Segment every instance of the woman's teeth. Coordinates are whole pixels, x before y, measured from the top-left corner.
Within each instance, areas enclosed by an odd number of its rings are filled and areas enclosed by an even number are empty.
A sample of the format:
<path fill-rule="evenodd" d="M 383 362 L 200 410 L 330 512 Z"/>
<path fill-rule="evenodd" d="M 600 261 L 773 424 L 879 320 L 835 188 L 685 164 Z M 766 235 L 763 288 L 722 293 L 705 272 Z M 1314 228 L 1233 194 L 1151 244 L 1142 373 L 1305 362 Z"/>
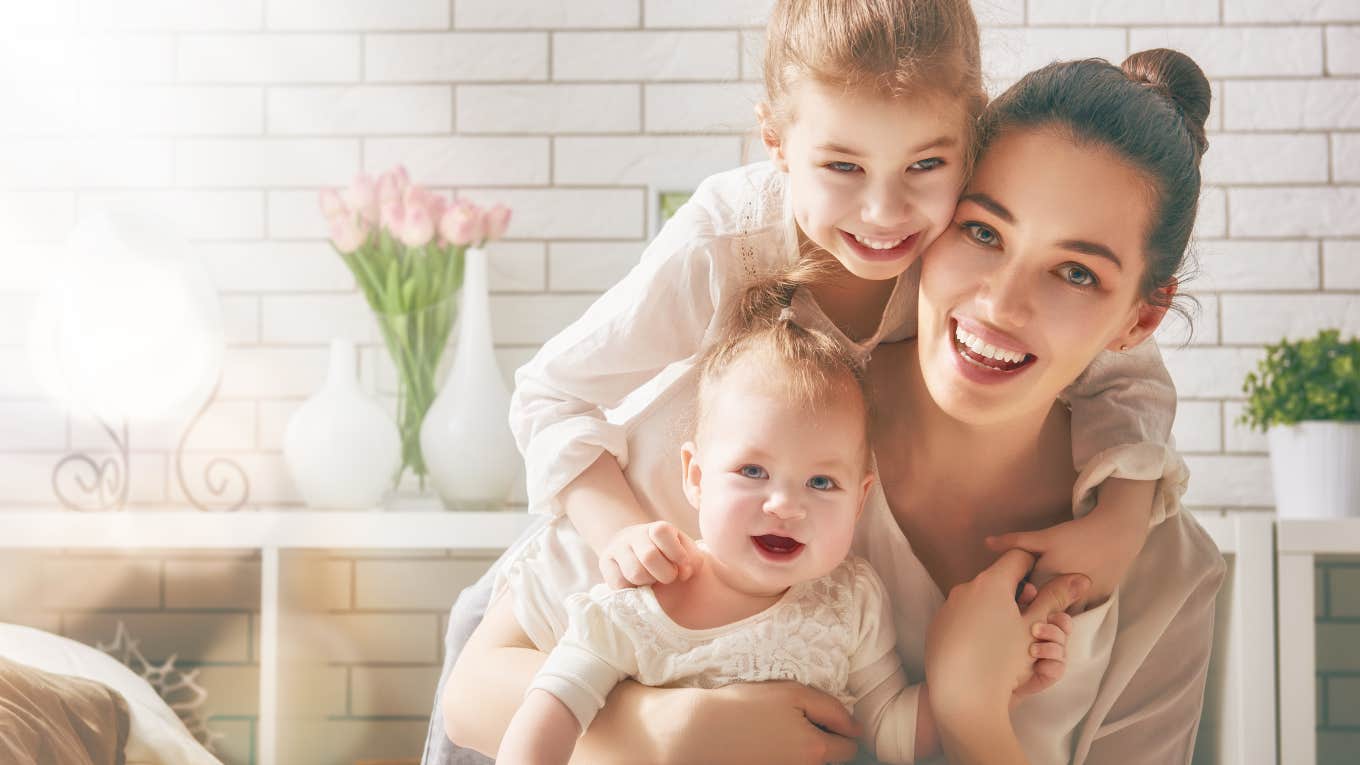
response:
<path fill-rule="evenodd" d="M 1009 364 L 1017 364 L 1022 362 L 1027 358 L 1027 354 L 1001 349 L 984 342 L 979 338 L 967 332 L 960 326 L 956 325 L 955 334 L 957 340 L 975 354 L 989 358 Z"/>
<path fill-rule="evenodd" d="M 854 239 L 862 245 L 874 250 L 886 250 L 891 249 L 899 245 L 910 237 L 905 237 L 893 240 L 886 240 L 870 239 L 857 235 L 853 235 Z"/>

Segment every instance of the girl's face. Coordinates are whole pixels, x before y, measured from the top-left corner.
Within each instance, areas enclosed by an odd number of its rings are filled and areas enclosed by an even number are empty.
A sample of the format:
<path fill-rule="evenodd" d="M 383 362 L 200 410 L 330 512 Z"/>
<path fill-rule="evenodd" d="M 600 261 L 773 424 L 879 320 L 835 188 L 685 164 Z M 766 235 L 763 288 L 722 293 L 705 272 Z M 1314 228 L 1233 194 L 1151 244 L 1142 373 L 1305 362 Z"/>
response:
<path fill-rule="evenodd" d="M 762 109 L 762 134 L 776 166 L 789 175 L 789 190 L 795 219 L 803 235 L 830 254 L 853 276 L 870 280 L 892 279 L 907 269 L 948 224 L 963 180 L 965 147 L 963 108 L 945 98 L 925 95 L 894 98 L 833 88 L 810 80 L 797 83 L 790 94 L 794 115 L 789 125 L 775 126 L 767 110 Z"/>
<path fill-rule="evenodd" d="M 1060 392 L 1076 379 L 1101 350 L 1135 346 L 1154 330 L 1166 311 L 1145 304 L 1139 292 L 1147 261 L 1143 250 L 1153 192 L 1144 177 L 1105 148 L 1079 145 L 1057 129 L 1024 129 L 1003 135 L 985 152 L 960 200 L 951 227 L 924 256 L 920 293 L 918 348 L 925 381 L 934 400 L 954 418 L 977 425 L 1003 423 L 1028 414 L 1047 412 Z"/>
<path fill-rule="evenodd" d="M 706 399 L 698 444 L 688 443 L 681 448 L 686 494 L 699 513 L 700 536 L 711 550 L 719 577 L 731 587 L 753 595 L 776 595 L 795 583 L 823 576 L 840 564 L 849 552 L 855 525 L 873 479 L 865 467 L 865 420 L 862 400 L 847 395 L 812 412 L 783 395 L 779 385 L 765 381 L 755 363 L 737 362 Z"/>

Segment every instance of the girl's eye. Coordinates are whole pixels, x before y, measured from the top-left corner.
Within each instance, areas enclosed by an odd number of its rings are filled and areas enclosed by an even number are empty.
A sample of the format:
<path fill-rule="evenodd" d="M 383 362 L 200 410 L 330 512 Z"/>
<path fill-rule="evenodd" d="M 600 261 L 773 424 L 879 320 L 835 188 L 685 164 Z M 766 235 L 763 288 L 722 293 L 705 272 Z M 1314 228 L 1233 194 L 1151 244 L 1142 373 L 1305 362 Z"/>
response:
<path fill-rule="evenodd" d="M 920 160 L 910 165 L 910 170 L 926 171 L 934 169 L 940 166 L 944 163 L 943 159 L 936 157 Z"/>
<path fill-rule="evenodd" d="M 752 479 L 767 479 L 768 475 L 764 468 L 757 465 L 743 465 L 738 472 L 743 476 Z"/>
<path fill-rule="evenodd" d="M 807 484 L 809 488 L 819 491 L 828 491 L 836 488 L 836 484 L 834 480 L 827 476 L 819 476 L 821 475 L 810 478 Z"/>
<path fill-rule="evenodd" d="M 859 166 L 853 163 L 840 161 L 826 163 L 825 167 L 837 173 L 852 173 L 858 170 Z"/>
<path fill-rule="evenodd" d="M 990 247 L 996 246 L 1000 242 L 1000 237 L 994 230 L 983 224 L 975 222 L 967 222 L 960 225 L 974 242 L 982 245 Z"/>
<path fill-rule="evenodd" d="M 1089 270 L 1077 264 L 1067 264 L 1059 268 L 1059 272 L 1064 279 L 1069 283 L 1078 287 L 1093 287 L 1098 286 L 1099 282 L 1095 275 Z"/>

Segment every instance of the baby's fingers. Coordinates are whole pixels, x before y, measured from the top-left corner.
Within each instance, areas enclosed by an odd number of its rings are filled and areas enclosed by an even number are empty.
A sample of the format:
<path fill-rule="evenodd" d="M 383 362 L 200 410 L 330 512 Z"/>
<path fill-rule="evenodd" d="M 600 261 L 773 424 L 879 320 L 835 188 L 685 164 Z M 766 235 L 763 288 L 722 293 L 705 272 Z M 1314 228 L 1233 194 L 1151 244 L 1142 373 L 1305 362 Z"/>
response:
<path fill-rule="evenodd" d="M 608 557 L 600 560 L 599 566 L 604 582 L 612 589 L 616 590 L 629 588 L 635 586 L 624 575 L 615 559 Z"/>
<path fill-rule="evenodd" d="M 668 563 L 672 564 L 681 578 L 685 578 L 690 552 L 683 540 L 688 536 L 670 524 L 655 523 L 648 526 L 648 537 L 655 547 L 666 558 Z"/>
<path fill-rule="evenodd" d="M 648 541 L 635 544 L 632 549 L 639 569 L 638 574 L 650 581 L 640 581 L 633 579 L 635 584 L 649 584 L 653 582 L 668 583 L 674 580 L 678 572 L 677 566 L 655 545 Z M 633 574 L 628 569 L 625 563 L 625 573 Z"/>
<path fill-rule="evenodd" d="M 1065 669 L 1065 662 L 1053 660 L 1038 660 L 1033 666 L 1033 671 L 1035 676 L 1041 685 L 1046 688 L 1059 680 L 1063 676 Z"/>
<path fill-rule="evenodd" d="M 1037 642 L 1030 645 L 1030 656 L 1036 659 L 1042 660 L 1065 661 L 1065 646 L 1056 643 L 1044 642 Z"/>
<path fill-rule="evenodd" d="M 1065 612 L 1057 612 L 1049 616 L 1048 623 L 1056 626 L 1069 636 L 1074 630 L 1074 624 L 1072 616 Z"/>
<path fill-rule="evenodd" d="M 1036 623 L 1031 630 L 1033 636 L 1036 640 L 1054 643 L 1065 646 L 1068 634 L 1059 627 L 1050 623 Z"/>

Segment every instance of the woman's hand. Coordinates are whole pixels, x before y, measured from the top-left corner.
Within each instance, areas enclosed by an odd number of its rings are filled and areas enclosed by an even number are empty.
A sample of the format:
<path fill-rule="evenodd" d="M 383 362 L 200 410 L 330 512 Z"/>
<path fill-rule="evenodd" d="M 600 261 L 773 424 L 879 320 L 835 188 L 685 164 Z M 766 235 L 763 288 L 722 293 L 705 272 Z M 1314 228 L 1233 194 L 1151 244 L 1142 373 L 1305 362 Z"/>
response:
<path fill-rule="evenodd" d="M 1046 686 L 1043 680 L 1036 683 L 1036 661 L 1051 660 L 1054 653 L 1033 654 L 1031 645 L 1056 645 L 1042 640 L 1053 633 L 1036 625 L 1063 626 L 1063 622 L 1053 625 L 1049 617 L 1063 612 L 1085 592 L 1091 582 L 1081 573 L 1056 577 L 1039 590 L 1023 611 L 1014 599 L 1035 558 L 1022 550 L 1010 550 L 971 581 L 955 586 L 929 626 L 926 645 L 926 676 L 930 685 L 933 710 L 943 730 L 948 720 L 969 720 L 980 716 L 995 720 L 1006 715 L 1013 692 L 1032 692 Z"/>
<path fill-rule="evenodd" d="M 851 761 L 855 756 L 861 727 L 836 698 L 791 681 L 735 684 L 712 690 L 694 690 L 685 734 L 680 737 L 666 759 L 673 763 L 704 763 L 708 765 L 821 765 Z"/>

